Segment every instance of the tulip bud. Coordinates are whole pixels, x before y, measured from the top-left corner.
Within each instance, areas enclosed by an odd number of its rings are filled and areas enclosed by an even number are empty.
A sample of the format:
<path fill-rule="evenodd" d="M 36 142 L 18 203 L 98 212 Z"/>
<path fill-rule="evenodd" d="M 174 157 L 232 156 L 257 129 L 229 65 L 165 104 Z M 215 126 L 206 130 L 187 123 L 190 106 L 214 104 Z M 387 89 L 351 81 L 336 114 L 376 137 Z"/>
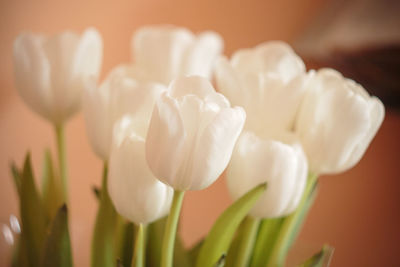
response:
<path fill-rule="evenodd" d="M 212 184 L 220 175 L 226 167 L 230 159 L 234 145 L 243 127 L 246 115 L 243 109 L 239 107 L 231 108 L 229 102 L 223 95 L 216 93 L 210 82 L 204 78 L 193 76 L 178 78 L 171 83 L 168 93 L 163 93 L 155 105 L 150 124 L 146 142 L 146 157 L 150 168 L 157 178 L 178 190 L 201 190 Z"/>
<path fill-rule="evenodd" d="M 256 203 L 250 213 L 250 215 L 256 218 L 270 218 L 288 215 L 296 209 L 299 203 L 306 184 L 307 174 L 307 161 L 300 145 L 296 144 L 291 145 L 283 143 L 279 141 L 263 139 L 250 132 L 243 132 L 238 141 L 233 152 L 231 161 L 228 166 L 226 174 L 227 182 L 230 193 L 235 200 L 239 198 L 257 185 L 267 182 L 268 188 Z"/>
<path fill-rule="evenodd" d="M 321 69 L 314 76 L 310 82 L 296 122 L 296 130 L 299 135 L 310 164 L 310 168 L 314 172 L 322 174 L 332 174 L 342 172 L 351 168 L 359 161 L 382 123 L 384 116 L 384 106 L 378 98 L 374 97 L 370 97 L 363 87 L 349 79 L 345 79 L 340 73 L 330 69 Z"/>
<path fill-rule="evenodd" d="M 27 33 L 19 35 L 14 43 L 14 58 L 16 81 L 16 86 L 23 100 L 36 112 L 43 117 L 58 125 L 62 123 L 79 110 L 82 90 L 86 87 L 88 79 L 92 79 L 96 80 L 99 74 L 102 58 L 102 43 L 101 36 L 94 28 L 86 30 L 81 36 L 72 32 L 65 32 L 52 37 L 48 37 Z"/>
<path fill-rule="evenodd" d="M 232 104 L 244 107 L 247 114 L 245 129 L 265 136 L 275 134 L 279 132 L 292 130 L 296 113 L 300 104 L 305 91 L 307 81 L 309 77 L 305 72 L 305 66 L 303 62 L 285 42 L 273 41 L 261 44 L 252 49 L 242 49 L 233 54 L 230 62 L 225 58 L 221 58 L 217 61 L 216 68 L 216 80 L 218 90 L 224 94 L 230 100 Z"/>
<path fill-rule="evenodd" d="M 160 93 L 167 89 L 163 85 L 147 82 L 140 82 L 136 81 L 136 74 L 132 68 L 127 66 L 119 66 L 112 71 L 101 85 L 98 87 L 93 83 L 85 89 L 83 96 L 83 109 L 88 137 L 91 145 L 96 154 L 104 160 L 108 160 L 112 139 L 112 135 L 114 123 L 124 115 L 129 114 L 134 117 L 149 122 L 155 101 L 159 97 Z"/>
<path fill-rule="evenodd" d="M 173 189 L 156 179 L 148 167 L 145 158 L 145 134 L 147 129 L 148 123 L 125 115 L 120 121 L 116 122 L 114 132 L 109 164 L 108 188 L 110 197 L 118 213 L 129 220 L 137 224 L 146 224 L 165 216 L 169 211 L 173 195 Z"/>
<path fill-rule="evenodd" d="M 187 29 L 166 25 L 164 26 L 151 26 L 140 28 L 134 35 L 132 39 L 132 52 L 135 63 L 137 67 L 147 73 L 149 80 L 160 82 L 167 85 L 175 78 L 179 76 L 190 75 L 199 75 L 210 79 L 216 58 L 222 52 L 223 46 L 223 40 L 217 33 L 209 31 L 201 33 L 196 36 Z"/>

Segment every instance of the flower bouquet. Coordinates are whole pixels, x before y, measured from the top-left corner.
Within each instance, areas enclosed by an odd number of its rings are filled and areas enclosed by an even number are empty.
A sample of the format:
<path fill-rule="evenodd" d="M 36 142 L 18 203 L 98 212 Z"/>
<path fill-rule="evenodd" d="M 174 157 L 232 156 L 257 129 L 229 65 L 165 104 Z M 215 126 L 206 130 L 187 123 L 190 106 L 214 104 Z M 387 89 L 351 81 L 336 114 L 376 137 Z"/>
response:
<path fill-rule="evenodd" d="M 217 33 L 209 31 L 195 35 L 187 29 L 171 26 L 142 27 L 132 37 L 133 62 L 115 67 L 102 82 L 97 83 L 102 60 L 102 40 L 98 31 L 90 27 L 82 35 L 66 32 L 50 37 L 26 33 L 19 35 L 14 44 L 16 86 L 23 100 L 36 112 L 54 125 L 58 152 L 56 159 L 46 151 L 40 191 L 35 183 L 29 152 L 23 165 L 12 164 L 11 168 L 19 198 L 22 229 L 14 249 L 12 266 L 73 266 L 69 234 L 68 207 L 68 183 L 64 128 L 68 119 L 82 107 L 89 141 L 94 152 L 105 162 L 101 188 L 95 188 L 94 193 L 98 200 L 98 210 L 93 232 L 91 252 L 91 267 L 124 266 L 195 266 L 199 267 L 228 266 L 283 266 L 288 253 L 315 198 L 319 175 L 343 172 L 354 166 L 361 158 L 380 126 L 384 117 L 384 108 L 380 100 L 369 95 L 362 86 L 331 69 L 306 71 L 305 65 L 288 44 L 279 41 L 265 42 L 253 48 L 239 50 L 229 59 L 222 56 L 223 40 Z M 213 184 L 224 171 L 228 187 L 234 202 L 217 219 L 207 236 L 192 248 L 184 248 L 177 231 L 181 207 L 186 191 L 203 189 Z M 327 266 L 332 253 L 332 248 L 326 245 L 299 266 Z"/>

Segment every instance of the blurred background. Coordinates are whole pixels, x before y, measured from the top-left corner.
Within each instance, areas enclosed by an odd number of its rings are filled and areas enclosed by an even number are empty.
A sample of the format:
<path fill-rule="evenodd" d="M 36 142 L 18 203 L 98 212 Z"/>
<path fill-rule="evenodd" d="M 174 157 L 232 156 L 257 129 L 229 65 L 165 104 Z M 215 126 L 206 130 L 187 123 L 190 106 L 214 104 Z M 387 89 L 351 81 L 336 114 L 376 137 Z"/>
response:
<path fill-rule="evenodd" d="M 209 29 L 219 32 L 225 40 L 225 54 L 230 55 L 239 48 L 250 47 L 267 40 L 283 40 L 289 42 L 302 57 L 310 68 L 332 66 L 364 85 L 369 92 L 380 97 L 387 106 L 385 121 L 361 162 L 345 174 L 321 178 L 318 196 L 293 251 L 304 258 L 316 251 L 326 242 L 336 248 L 331 266 L 399 266 L 400 234 L 400 116 L 399 112 L 400 72 L 400 1 L 344 0 L 259 0 L 247 1 L 233 0 L 215 1 L 211 0 L 195 1 L 182 0 L 112 1 L 56 1 L 48 0 L 36 1 L 0 0 L 0 224 L 7 223 L 11 214 L 18 214 L 18 202 L 9 169 L 10 161 L 15 160 L 20 166 L 27 150 L 31 151 L 36 174 L 40 172 L 44 148 L 50 147 L 54 154 L 55 140 L 51 126 L 27 108 L 17 94 L 14 83 L 12 53 L 13 41 L 19 33 L 26 30 L 51 34 L 68 29 L 80 32 L 89 26 L 94 26 L 102 33 L 104 44 L 104 53 L 102 77 L 115 65 L 130 60 L 130 41 L 133 31 L 145 24 L 173 24 L 187 27 L 196 32 Z M 69 166 L 71 205 L 71 228 L 75 266 L 89 266 L 89 250 L 93 223 L 97 209 L 97 204 L 91 190 L 93 185 L 100 185 L 102 164 L 90 149 L 84 128 L 83 118 L 80 113 L 67 123 L 67 149 Z M 191 246 L 206 234 L 217 217 L 231 202 L 223 177 L 207 190 L 187 193 L 184 203 L 180 231 L 186 246 Z M 9 251 L 2 232 L 0 239 L 0 266 L 7 266 Z"/>

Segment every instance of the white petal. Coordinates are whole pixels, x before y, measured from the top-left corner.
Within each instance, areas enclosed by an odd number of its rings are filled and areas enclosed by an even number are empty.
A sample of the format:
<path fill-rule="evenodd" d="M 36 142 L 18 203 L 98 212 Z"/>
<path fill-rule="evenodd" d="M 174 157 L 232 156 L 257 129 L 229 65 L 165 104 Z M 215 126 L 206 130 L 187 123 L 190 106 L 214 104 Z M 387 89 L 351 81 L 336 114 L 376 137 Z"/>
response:
<path fill-rule="evenodd" d="M 294 127 L 294 122 L 301 103 L 304 97 L 307 87 L 308 82 L 312 73 L 310 74 L 304 74 L 296 77 L 286 84 L 282 84 L 282 80 L 270 77 L 263 77 L 261 80 L 261 94 L 253 94 L 254 100 L 247 102 L 248 106 L 250 119 L 248 122 L 248 129 L 252 130 L 263 136 L 272 135 L 277 132 L 286 131 L 292 131 Z"/>
<path fill-rule="evenodd" d="M 343 166 L 335 171 L 342 172 L 347 170 L 351 168 L 359 162 L 364 154 L 370 143 L 376 134 L 381 125 L 383 121 L 385 112 L 384 107 L 381 101 L 377 97 L 372 97 L 369 101 L 369 111 L 370 119 L 369 128 L 364 136 L 364 138 L 358 142 L 358 143 L 354 148 L 346 163 L 342 165 Z"/>
<path fill-rule="evenodd" d="M 151 115 L 156 101 L 162 92 L 167 90 L 166 88 L 160 84 L 138 82 L 127 77 L 116 77 L 111 83 L 110 87 L 111 91 L 110 102 L 110 110 L 113 120 L 115 121 L 119 119 L 125 114 L 132 114 L 137 120 L 142 121 L 145 126 L 141 131 L 141 135 L 145 136 L 147 132 L 147 127 L 150 121 Z"/>
<path fill-rule="evenodd" d="M 245 111 L 239 107 L 234 108 L 227 108 L 223 109 L 216 115 L 211 123 L 203 130 L 201 135 L 197 141 L 196 149 L 194 151 L 192 175 L 192 183 L 189 190 L 201 190 L 211 185 L 222 173 L 226 167 L 231 157 L 234 146 L 242 130 L 245 121 L 246 115 Z"/>
<path fill-rule="evenodd" d="M 110 111 L 110 90 L 106 83 L 99 87 L 96 84 L 95 80 L 92 80 L 92 82 L 87 84 L 83 93 L 83 112 L 85 120 L 86 131 L 88 136 L 89 141 L 95 153 L 103 160 L 108 160 L 110 150 L 112 134 L 112 126 L 113 124 L 112 115 Z"/>
<path fill-rule="evenodd" d="M 156 177 L 164 182 L 173 186 L 178 169 L 183 159 L 183 148 L 186 136 L 182 119 L 177 101 L 173 99 L 165 92 L 161 95 L 154 108 L 147 135 L 146 142 L 146 156 L 148 164 L 150 168 Z"/>
<path fill-rule="evenodd" d="M 182 156 L 182 160 L 179 164 L 179 169 L 175 175 L 174 180 L 168 183 L 176 189 L 183 191 L 188 190 L 193 182 L 192 171 L 196 163 L 193 158 L 196 148 L 197 150 L 196 142 L 200 133 L 202 128 L 205 128 L 209 121 L 211 121 L 215 116 L 218 111 L 211 109 L 205 110 L 205 104 L 201 99 L 194 95 L 186 95 L 179 102 L 180 117 L 181 116 L 185 134 L 184 144 L 181 150 Z"/>
<path fill-rule="evenodd" d="M 264 72 L 264 73 L 268 72 L 277 74 L 282 81 L 286 83 L 298 75 L 304 73 L 305 69 L 305 64 L 301 59 L 293 50 L 288 44 L 280 41 L 271 41 L 259 45 L 255 48 L 257 57 L 257 59 L 261 61 L 259 64 L 260 69 L 259 70 Z"/>
<path fill-rule="evenodd" d="M 182 75 L 181 77 L 174 79 L 171 83 L 169 87 L 170 95 L 175 98 L 182 97 L 188 95 L 195 95 L 202 99 L 204 99 L 207 95 L 215 93 L 215 90 L 209 80 L 199 76 L 190 76 L 186 77 Z"/>
<path fill-rule="evenodd" d="M 52 107 L 53 119 L 59 122 L 62 122 L 78 110 L 80 98 L 81 95 L 77 92 L 80 88 L 76 88 L 74 83 L 73 70 L 75 55 L 79 40 L 79 36 L 72 32 L 63 32 L 63 33 L 50 37 L 44 42 L 43 47 L 50 65 L 51 77 Z"/>
<path fill-rule="evenodd" d="M 97 81 L 101 67 L 103 50 L 101 37 L 95 28 L 88 28 L 82 35 L 77 45 L 71 68 L 71 78 L 70 83 L 62 94 L 68 103 L 69 103 L 68 108 L 65 112 L 67 114 L 72 114 L 79 110 L 81 102 L 80 101 L 82 92 L 84 89 L 88 79 L 93 79 Z"/>
<path fill-rule="evenodd" d="M 89 28 L 83 33 L 79 41 L 75 55 L 74 62 L 73 71 L 75 76 L 93 76 L 97 78 L 99 74 L 101 67 L 103 52 L 103 48 L 102 39 L 100 33 L 94 28 Z"/>
<path fill-rule="evenodd" d="M 215 74 L 217 86 L 217 89 L 229 99 L 232 105 L 242 105 L 243 101 L 242 97 L 243 93 L 239 79 L 233 68 L 225 57 L 220 57 L 216 63 L 216 70 Z"/>
<path fill-rule="evenodd" d="M 183 28 L 178 28 L 171 26 L 157 27 L 153 26 L 140 28 L 134 35 L 132 42 L 134 60 L 137 65 L 145 70 L 152 75 L 153 79 L 152 80 L 166 84 L 179 74 L 181 65 L 186 49 L 194 40 L 194 35 L 189 31 Z"/>
<path fill-rule="evenodd" d="M 142 223 L 149 223 L 166 215 L 169 209 L 173 193 L 172 189 L 159 181 L 155 178 L 147 166 L 145 158 L 145 144 L 144 139 L 123 128 L 127 125 L 118 130 L 123 132 L 120 137 L 123 141 L 114 143 L 110 159 L 110 164 L 108 186 L 110 196 L 118 212 L 126 218 L 137 224 Z"/>
<path fill-rule="evenodd" d="M 297 178 L 295 181 L 295 187 L 291 196 L 290 202 L 288 204 L 282 214 L 287 215 L 295 211 L 295 210 L 298 206 L 302 197 L 307 183 L 308 167 L 307 160 L 305 155 L 301 147 L 301 146 L 297 144 L 293 146 L 295 155 L 296 159 L 297 157 L 297 162 L 294 164 L 297 164 Z"/>
<path fill-rule="evenodd" d="M 42 116 L 48 119 L 52 120 L 51 109 L 50 66 L 41 44 L 44 42 L 44 37 L 34 35 L 29 33 L 25 33 L 18 36 L 14 43 L 14 62 L 15 68 L 16 86 L 20 95 L 23 99 L 31 108 Z"/>
<path fill-rule="evenodd" d="M 215 60 L 220 53 L 222 52 L 223 48 L 223 40 L 220 35 L 214 32 L 203 32 L 197 36 L 196 40 L 187 48 L 184 59 L 181 66 L 180 75 L 199 75 L 207 78 L 211 78 L 212 71 L 214 66 Z"/>

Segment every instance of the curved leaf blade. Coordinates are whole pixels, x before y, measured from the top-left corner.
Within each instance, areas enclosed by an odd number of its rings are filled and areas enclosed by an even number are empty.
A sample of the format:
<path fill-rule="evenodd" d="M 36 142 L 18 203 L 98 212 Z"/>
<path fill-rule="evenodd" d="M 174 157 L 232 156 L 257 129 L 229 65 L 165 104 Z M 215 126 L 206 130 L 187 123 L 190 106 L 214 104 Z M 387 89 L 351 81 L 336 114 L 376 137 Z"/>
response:
<path fill-rule="evenodd" d="M 45 210 L 40 196 L 35 185 L 31 163 L 30 154 L 28 153 L 26 157 L 21 177 L 20 192 L 20 210 L 22 225 L 22 234 L 25 238 L 29 262 L 31 266 L 39 266 L 44 244 L 46 233 L 47 219 Z"/>
<path fill-rule="evenodd" d="M 227 252 L 237 228 L 259 198 L 266 189 L 267 185 L 265 183 L 256 187 L 244 195 L 224 211 L 222 214 L 217 220 L 210 231 L 200 251 L 197 261 L 197 267 L 211 267 Z"/>
<path fill-rule="evenodd" d="M 67 206 L 64 204 L 57 212 L 51 225 L 49 234 L 46 241 L 45 246 L 43 257 L 43 267 L 50 267 L 54 266 L 65 267 L 72 267 L 72 256 L 71 252 L 69 232 L 68 227 L 68 223 Z"/>

